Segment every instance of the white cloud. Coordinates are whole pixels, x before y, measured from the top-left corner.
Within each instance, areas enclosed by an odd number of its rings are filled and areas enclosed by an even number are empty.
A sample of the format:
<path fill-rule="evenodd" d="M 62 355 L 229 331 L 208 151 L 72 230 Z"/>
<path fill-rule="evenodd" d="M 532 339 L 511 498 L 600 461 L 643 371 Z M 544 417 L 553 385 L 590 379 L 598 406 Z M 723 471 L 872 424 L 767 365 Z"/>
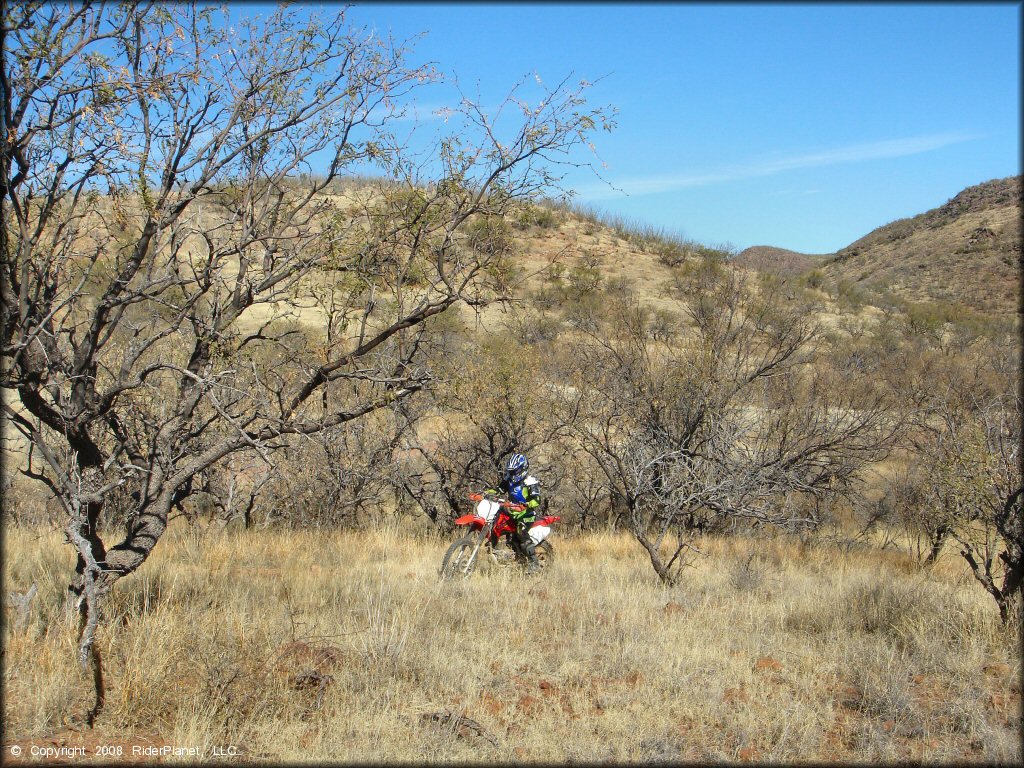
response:
<path fill-rule="evenodd" d="M 978 135 L 959 133 L 946 133 L 857 144 L 837 148 L 778 158 L 765 157 L 699 174 L 685 174 L 663 175 L 610 180 L 615 189 L 602 185 L 591 185 L 577 190 L 578 196 L 585 200 L 611 199 L 620 197 L 623 192 L 631 196 L 649 195 L 751 178 L 775 175 L 789 170 L 861 162 L 879 159 L 902 157 L 936 150 L 943 147 L 976 139 Z"/>
<path fill-rule="evenodd" d="M 817 188 L 805 189 L 795 189 L 789 188 L 787 189 L 783 189 L 775 190 L 769 193 L 774 196 L 806 196 L 820 194 L 822 190 Z"/>
<path fill-rule="evenodd" d="M 429 122 L 444 119 L 445 112 L 452 110 L 449 106 L 437 104 L 424 105 L 418 104 L 409 104 L 401 106 L 394 106 L 390 108 L 379 106 L 369 112 L 368 117 L 371 121 L 379 121 L 386 118 L 396 122 Z"/>

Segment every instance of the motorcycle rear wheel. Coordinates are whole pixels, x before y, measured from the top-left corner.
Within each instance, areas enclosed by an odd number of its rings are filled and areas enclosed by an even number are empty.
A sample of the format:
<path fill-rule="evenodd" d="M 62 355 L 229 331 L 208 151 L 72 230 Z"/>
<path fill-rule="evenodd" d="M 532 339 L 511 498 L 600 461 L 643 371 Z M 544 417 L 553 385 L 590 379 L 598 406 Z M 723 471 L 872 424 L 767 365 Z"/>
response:
<path fill-rule="evenodd" d="M 552 566 L 555 560 L 554 548 L 550 542 L 545 540 L 535 546 L 535 551 L 539 564 L 543 570 Z"/>
<path fill-rule="evenodd" d="M 449 547 L 444 556 L 439 575 L 442 580 L 449 580 L 459 576 L 467 579 L 476 568 L 485 552 L 477 552 L 476 557 L 472 563 L 467 563 L 480 541 L 480 534 L 471 534 L 458 539 Z"/>

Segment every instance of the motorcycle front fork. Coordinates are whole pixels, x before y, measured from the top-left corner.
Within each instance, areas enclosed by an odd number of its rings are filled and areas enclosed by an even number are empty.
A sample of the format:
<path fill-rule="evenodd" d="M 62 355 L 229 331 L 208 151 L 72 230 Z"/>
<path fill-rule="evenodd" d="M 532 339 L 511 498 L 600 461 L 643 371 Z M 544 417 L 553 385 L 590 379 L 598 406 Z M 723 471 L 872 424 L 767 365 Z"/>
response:
<path fill-rule="evenodd" d="M 490 526 L 486 526 L 485 528 L 481 529 L 481 533 L 470 557 L 463 568 L 463 573 L 466 574 L 470 573 L 480 550 L 489 537 L 491 528 Z"/>

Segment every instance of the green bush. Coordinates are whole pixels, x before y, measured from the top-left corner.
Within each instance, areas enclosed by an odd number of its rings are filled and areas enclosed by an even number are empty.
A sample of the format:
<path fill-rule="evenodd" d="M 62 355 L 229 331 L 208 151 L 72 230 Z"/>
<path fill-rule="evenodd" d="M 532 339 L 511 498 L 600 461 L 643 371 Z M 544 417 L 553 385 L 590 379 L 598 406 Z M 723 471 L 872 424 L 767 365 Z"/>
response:
<path fill-rule="evenodd" d="M 561 223 L 561 216 L 550 205 L 526 203 L 522 208 L 514 221 L 514 226 L 518 229 L 526 229 L 533 226 L 543 229 L 557 228 Z"/>
<path fill-rule="evenodd" d="M 581 262 L 577 264 L 569 271 L 568 278 L 570 293 L 574 298 L 594 293 L 600 288 L 603 278 L 601 271 L 598 267 Z"/>
<path fill-rule="evenodd" d="M 466 244 L 473 249 L 480 253 L 494 256 L 511 254 L 513 244 L 512 228 L 504 218 L 499 216 L 484 216 L 471 221 L 465 228 Z"/>
<path fill-rule="evenodd" d="M 818 269 L 813 269 L 801 275 L 800 282 L 809 288 L 819 289 L 825 284 L 825 273 Z"/>
<path fill-rule="evenodd" d="M 565 277 L 566 271 L 565 264 L 558 262 L 550 264 L 546 272 L 546 278 L 549 282 L 558 283 Z"/>
<path fill-rule="evenodd" d="M 522 267 L 511 259 L 506 255 L 500 255 L 485 266 L 485 272 L 491 277 L 495 284 L 496 289 L 500 291 L 506 291 L 510 289 L 513 284 L 518 281 L 523 271 Z"/>
<path fill-rule="evenodd" d="M 673 267 L 681 264 L 692 254 L 692 250 L 689 244 L 680 239 L 674 238 L 666 238 L 656 243 L 654 250 L 660 263 L 666 266 Z"/>
<path fill-rule="evenodd" d="M 628 277 L 620 275 L 608 278 L 604 282 L 604 291 L 613 295 L 624 295 L 634 292 L 634 281 Z"/>
<path fill-rule="evenodd" d="M 912 303 L 907 306 L 904 314 L 903 323 L 905 332 L 909 335 L 922 336 L 932 338 L 940 337 L 947 321 L 946 313 L 940 305 L 933 303 Z"/>
<path fill-rule="evenodd" d="M 555 341 L 563 329 L 562 321 L 555 316 L 533 312 L 527 312 L 516 316 L 511 323 L 511 334 L 519 342 L 526 345 Z"/>
<path fill-rule="evenodd" d="M 867 301 L 867 296 L 864 290 L 858 286 L 855 282 L 845 279 L 840 279 L 836 284 L 834 297 L 840 305 L 853 310 L 857 310 L 864 306 Z"/>

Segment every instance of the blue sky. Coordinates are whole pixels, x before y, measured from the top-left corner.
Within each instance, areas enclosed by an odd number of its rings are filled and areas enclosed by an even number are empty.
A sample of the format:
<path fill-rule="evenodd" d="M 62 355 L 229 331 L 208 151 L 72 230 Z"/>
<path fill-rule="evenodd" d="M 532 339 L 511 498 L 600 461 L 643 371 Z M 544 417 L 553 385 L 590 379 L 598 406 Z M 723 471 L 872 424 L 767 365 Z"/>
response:
<path fill-rule="evenodd" d="M 511 85 L 533 72 L 552 83 L 572 73 L 576 79 L 600 80 L 591 91 L 591 102 L 616 106 L 618 128 L 595 137 L 605 176 L 621 193 L 585 174 L 573 173 L 568 180 L 584 203 L 675 231 L 705 243 L 746 247 L 763 243 L 810 253 L 833 252 L 882 224 L 938 206 L 970 184 L 1020 173 L 1020 4 L 732 4 L 356 3 L 350 19 L 404 39 L 423 31 L 410 61 L 433 61 L 496 104 Z M 436 94 L 422 104 L 429 112 Z"/>

